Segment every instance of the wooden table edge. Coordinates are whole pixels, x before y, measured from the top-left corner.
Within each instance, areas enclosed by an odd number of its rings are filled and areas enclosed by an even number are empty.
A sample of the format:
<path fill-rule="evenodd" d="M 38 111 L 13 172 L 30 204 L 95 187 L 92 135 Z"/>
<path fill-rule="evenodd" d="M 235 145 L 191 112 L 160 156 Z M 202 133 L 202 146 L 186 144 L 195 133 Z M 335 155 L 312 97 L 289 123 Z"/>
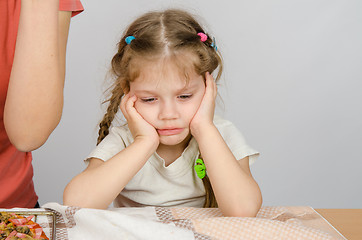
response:
<path fill-rule="evenodd" d="M 340 209 L 316 208 L 315 211 L 327 221 L 329 222 L 332 227 L 336 229 L 339 233 L 349 240 L 362 239 L 362 209 Z"/>

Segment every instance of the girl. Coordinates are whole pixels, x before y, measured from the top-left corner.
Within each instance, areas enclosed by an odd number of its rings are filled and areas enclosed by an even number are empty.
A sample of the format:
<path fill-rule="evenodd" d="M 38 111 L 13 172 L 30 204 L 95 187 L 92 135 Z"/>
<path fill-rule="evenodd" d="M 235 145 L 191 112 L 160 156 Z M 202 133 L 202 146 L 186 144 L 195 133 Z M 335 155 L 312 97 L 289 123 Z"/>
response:
<path fill-rule="evenodd" d="M 165 206 L 218 207 L 225 216 L 256 216 L 262 202 L 260 190 L 249 169 L 249 162 L 254 160 L 258 153 L 246 145 L 242 136 L 231 123 L 214 115 L 217 87 L 211 73 L 218 68 L 217 80 L 221 77 L 222 65 L 215 44 L 191 15 L 181 10 L 168 10 L 161 12 L 150 12 L 140 17 L 132 23 L 119 43 L 118 51 L 112 60 L 112 69 L 116 77 L 107 112 L 100 124 L 98 145 L 86 160 L 88 167 L 68 184 L 64 192 L 64 205 L 106 209 L 113 200 L 116 207 L 147 206 Z M 120 108 L 128 124 L 109 128 L 119 108 Z"/>

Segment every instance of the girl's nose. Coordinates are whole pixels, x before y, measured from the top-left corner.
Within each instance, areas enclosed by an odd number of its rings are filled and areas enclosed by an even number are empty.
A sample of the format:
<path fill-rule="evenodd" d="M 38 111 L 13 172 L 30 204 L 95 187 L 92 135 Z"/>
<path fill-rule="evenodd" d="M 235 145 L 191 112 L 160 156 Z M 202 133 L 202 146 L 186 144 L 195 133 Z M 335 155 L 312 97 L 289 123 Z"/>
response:
<path fill-rule="evenodd" d="M 168 101 L 161 104 L 159 112 L 159 118 L 162 120 L 166 120 L 175 119 L 179 117 L 179 114 L 176 103 L 175 103 L 171 101 Z"/>

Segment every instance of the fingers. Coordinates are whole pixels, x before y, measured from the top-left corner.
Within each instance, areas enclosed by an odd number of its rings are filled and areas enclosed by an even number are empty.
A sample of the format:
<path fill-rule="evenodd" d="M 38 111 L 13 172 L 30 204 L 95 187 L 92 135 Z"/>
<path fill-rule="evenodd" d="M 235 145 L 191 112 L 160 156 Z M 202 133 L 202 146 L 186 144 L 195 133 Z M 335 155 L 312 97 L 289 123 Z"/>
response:
<path fill-rule="evenodd" d="M 155 128 L 143 118 L 143 116 L 139 113 L 135 107 L 135 103 L 138 99 L 136 95 L 130 96 L 130 94 L 126 94 L 122 99 L 121 101 L 120 108 L 127 122 L 129 128 L 131 132 L 134 139 L 139 138 L 148 139 L 154 144 L 159 142 L 157 141 L 159 141 L 157 132 Z"/>
<path fill-rule="evenodd" d="M 213 124 L 213 121 L 215 109 L 215 102 L 217 94 L 217 89 L 216 84 L 213 77 L 212 77 L 210 73 L 206 72 L 205 75 L 205 90 L 203 98 L 201 101 L 200 105 L 193 118 L 190 124 L 191 131 L 193 135 L 198 133 L 200 131 L 196 130 L 201 126 L 204 126 L 209 124 Z"/>
<path fill-rule="evenodd" d="M 205 95 L 207 95 L 213 98 L 214 99 L 216 99 L 217 95 L 217 86 L 215 81 L 212 75 L 208 72 L 205 73 L 206 82 L 206 86 Z"/>
<path fill-rule="evenodd" d="M 137 102 L 137 97 L 134 95 L 132 96 L 131 97 L 129 93 L 125 95 L 121 101 L 120 107 L 123 114 L 128 121 L 131 118 L 137 118 L 138 114 L 135 108 L 134 107 L 136 100 Z"/>
<path fill-rule="evenodd" d="M 128 112 L 127 114 L 126 108 L 125 106 L 130 96 L 129 93 L 125 95 L 124 95 L 121 101 L 120 108 L 125 118 L 127 119 L 129 118 L 128 116 Z"/>

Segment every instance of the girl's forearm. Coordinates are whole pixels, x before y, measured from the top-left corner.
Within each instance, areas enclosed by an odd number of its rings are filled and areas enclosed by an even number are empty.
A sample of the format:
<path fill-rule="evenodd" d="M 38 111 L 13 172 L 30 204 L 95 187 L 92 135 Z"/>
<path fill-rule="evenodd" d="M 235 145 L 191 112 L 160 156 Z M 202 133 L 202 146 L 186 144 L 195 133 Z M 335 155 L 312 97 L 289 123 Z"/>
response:
<path fill-rule="evenodd" d="M 249 173 L 242 168 L 232 153 L 215 126 L 205 126 L 205 129 L 199 129 L 200 135 L 195 137 L 199 145 L 200 151 L 205 163 L 208 176 L 210 180 L 219 208 L 225 216 L 255 216 L 260 208 L 262 200 L 260 190 L 258 185 L 249 172 Z"/>
<path fill-rule="evenodd" d="M 8 135 L 13 144 L 21 151 L 30 151 L 35 149 L 42 145 L 60 121 L 63 104 L 63 93 L 65 70 L 65 52 L 71 12 L 59 12 L 59 0 L 27 0 L 21 2 L 21 9 L 15 53 L 9 85 L 4 113 L 4 121 Z"/>
<path fill-rule="evenodd" d="M 65 205 L 84 207 L 93 208 L 106 209 L 134 176 L 143 166 L 156 149 L 152 144 L 143 140 L 137 140 L 107 161 L 102 163 L 98 166 L 93 168 L 88 168 L 83 172 L 75 177 L 67 186 L 64 191 L 63 200 Z"/>

